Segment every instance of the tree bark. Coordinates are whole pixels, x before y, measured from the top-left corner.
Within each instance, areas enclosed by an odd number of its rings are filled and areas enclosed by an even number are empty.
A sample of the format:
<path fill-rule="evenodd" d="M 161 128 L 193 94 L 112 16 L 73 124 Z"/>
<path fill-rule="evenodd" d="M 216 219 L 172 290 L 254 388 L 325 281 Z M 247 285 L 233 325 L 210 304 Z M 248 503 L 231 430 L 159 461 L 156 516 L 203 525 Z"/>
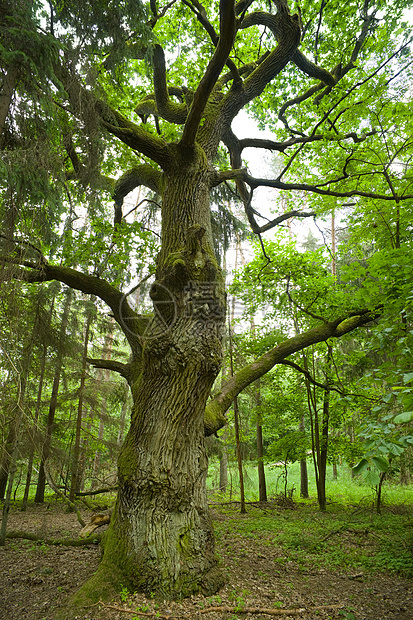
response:
<path fill-rule="evenodd" d="M 3 446 L 1 463 L 0 466 L 0 500 L 4 499 L 6 491 L 10 465 L 11 457 L 14 443 L 16 435 L 16 419 L 11 420 L 6 440 Z"/>
<path fill-rule="evenodd" d="M 226 492 L 228 484 L 228 455 L 225 444 L 223 443 L 219 461 L 220 465 L 219 478 L 219 487 L 221 492 L 224 493 Z"/>
<path fill-rule="evenodd" d="M 239 419 L 239 415 L 238 400 L 236 397 L 233 404 L 234 410 L 234 424 L 236 444 L 236 452 L 238 468 L 239 475 L 240 497 L 240 511 L 243 515 L 246 513 L 245 498 L 244 481 L 243 464 L 242 459 L 240 438 Z"/>
<path fill-rule="evenodd" d="M 2 91 L 0 93 L 0 145 L 1 143 L 5 127 L 6 119 L 9 113 L 10 108 L 13 95 L 17 81 L 19 72 L 19 67 L 17 63 L 13 61 L 8 68 L 4 78 Z"/>
<path fill-rule="evenodd" d="M 79 597 L 94 600 L 112 585 L 117 587 L 121 584 L 166 598 L 187 596 L 194 592 L 213 593 L 222 585 L 222 577 L 216 563 L 213 528 L 208 509 L 206 490 L 207 458 L 204 443 L 204 415 L 206 402 L 222 361 L 222 337 L 225 320 L 225 300 L 222 275 L 214 258 L 209 217 L 209 187 L 205 163 L 197 150 L 177 149 L 174 171 L 169 169 L 163 195 L 162 248 L 158 261 L 156 280 L 150 291 L 155 310 L 153 319 L 142 340 L 143 358 L 131 364 L 133 404 L 130 427 L 122 447 L 118 462 L 119 491 L 110 526 L 104 541 L 104 554 L 98 572 L 80 591 Z"/>

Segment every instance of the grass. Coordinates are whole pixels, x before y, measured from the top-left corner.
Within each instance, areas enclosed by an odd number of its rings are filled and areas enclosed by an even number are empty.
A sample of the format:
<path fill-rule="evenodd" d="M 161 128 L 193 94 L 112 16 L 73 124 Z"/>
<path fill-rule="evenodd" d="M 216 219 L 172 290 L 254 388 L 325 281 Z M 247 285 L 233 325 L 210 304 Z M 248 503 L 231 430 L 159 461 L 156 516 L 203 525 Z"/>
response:
<path fill-rule="evenodd" d="M 413 577 L 413 486 L 403 487 L 391 482 L 384 486 L 383 510 L 381 515 L 377 515 L 373 509 L 375 491 L 358 480 L 352 480 L 350 471 L 344 467 L 339 468 L 338 479 L 333 481 L 331 470 L 326 486 L 328 500 L 327 511 L 322 513 L 318 510 L 315 483 L 311 475 L 309 482 L 310 500 L 301 500 L 299 496 L 299 465 L 289 467 L 288 488 L 295 486 L 295 504 L 290 508 L 274 505 L 268 507 L 248 505 L 247 515 L 240 518 L 231 518 L 215 523 L 217 539 L 255 538 L 259 543 L 278 547 L 282 552 L 276 560 L 280 567 L 290 561 L 300 564 L 304 570 L 323 569 L 342 571 L 349 575 L 365 572 L 393 572 L 409 578 Z M 224 503 L 216 508 L 228 516 L 237 516 L 239 508 L 235 503 L 225 504 L 229 499 L 238 500 L 238 475 L 232 470 L 232 494 L 230 487 L 225 495 L 210 491 L 210 500 Z M 255 502 L 258 498 L 258 483 L 255 469 L 252 464 L 246 464 L 246 499 Z M 278 496 L 284 488 L 279 479 L 280 470 L 267 468 L 267 488 L 269 498 Z M 215 488 L 218 464 L 213 462 L 207 479 L 210 490 Z"/>
<path fill-rule="evenodd" d="M 332 467 L 328 465 L 326 484 L 327 502 L 346 505 L 373 504 L 375 497 L 375 490 L 369 486 L 359 477 L 352 479 L 351 471 L 346 465 L 338 466 L 338 475 L 337 480 L 333 480 Z M 309 490 L 310 500 L 300 500 L 300 467 L 298 462 L 288 466 L 287 489 L 294 489 L 293 497 L 295 501 L 300 502 L 306 501 L 312 503 L 317 502 L 317 496 L 314 472 L 310 460 L 308 466 Z M 405 504 L 413 506 L 413 485 L 403 486 L 390 481 L 385 483 L 383 487 L 383 505 Z M 245 462 L 244 467 L 244 477 L 245 495 L 247 501 L 258 501 L 258 478 L 257 469 L 254 462 Z M 284 492 L 283 468 L 266 465 L 265 469 L 268 497 L 274 497 Z M 237 467 L 232 463 L 228 473 L 228 488 L 225 495 L 219 494 L 220 498 L 228 500 L 239 500 L 239 479 Z M 208 472 L 207 486 L 212 497 L 219 484 L 219 462 L 215 459 L 211 459 Z"/>
<path fill-rule="evenodd" d="M 216 540 L 232 540 L 249 539 L 263 545 L 279 548 L 282 552 L 275 560 L 281 569 L 287 562 L 293 562 L 306 571 L 314 569 L 329 569 L 353 575 L 363 572 L 393 572 L 409 578 L 413 577 L 413 535 L 411 514 L 389 514 L 377 515 L 365 507 L 351 511 L 339 505 L 325 513 L 316 512 L 312 506 L 301 504 L 298 509 L 271 508 L 264 511 L 253 506 L 249 507 L 246 516 L 215 522 Z M 238 508 L 232 505 L 220 508 L 228 516 L 236 517 Z"/>

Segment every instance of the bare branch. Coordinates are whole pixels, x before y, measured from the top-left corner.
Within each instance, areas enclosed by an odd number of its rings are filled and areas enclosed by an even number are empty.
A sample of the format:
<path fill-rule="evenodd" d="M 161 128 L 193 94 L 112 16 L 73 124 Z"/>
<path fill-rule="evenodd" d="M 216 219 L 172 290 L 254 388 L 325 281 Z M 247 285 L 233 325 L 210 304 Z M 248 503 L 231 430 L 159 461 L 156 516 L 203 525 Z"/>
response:
<path fill-rule="evenodd" d="M 336 83 L 336 78 L 328 71 L 310 61 L 302 52 L 296 49 L 291 57 L 291 61 L 302 71 L 309 76 L 319 80 L 327 85 L 334 86 Z M 279 21 L 276 15 L 261 11 L 257 11 L 250 14 L 242 20 L 240 29 L 244 29 L 252 26 L 253 25 L 263 25 L 269 28 L 278 41 L 282 36 L 282 32 Z"/>
<path fill-rule="evenodd" d="M 317 213 L 313 212 L 305 212 L 297 210 L 291 210 L 293 211 L 286 212 L 264 225 L 260 228 L 259 233 L 263 233 L 271 229 L 284 221 L 294 217 L 302 218 L 315 217 Z"/>
<path fill-rule="evenodd" d="M 241 180 L 248 184 L 253 190 L 259 186 L 270 187 L 282 190 L 295 190 L 314 193 L 327 196 L 342 197 L 347 198 L 357 196 L 371 198 L 379 200 L 394 201 L 395 199 L 393 195 L 380 194 L 373 192 L 366 192 L 356 189 L 348 191 L 339 191 L 331 189 L 322 189 L 323 186 L 338 182 L 351 177 L 345 176 L 333 180 L 327 181 L 319 185 L 312 185 L 304 183 L 287 183 L 272 179 L 257 178 L 250 176 L 245 169 L 232 170 L 226 171 L 219 174 L 219 182 L 230 180 Z M 399 197 L 400 200 L 409 200 L 413 198 L 413 194 L 407 194 Z"/>
<path fill-rule="evenodd" d="M 296 370 L 306 377 L 307 380 L 314 385 L 321 388 L 325 390 L 330 390 L 335 391 L 342 395 L 344 392 L 340 389 L 333 386 L 329 384 L 323 384 L 319 382 L 313 377 L 309 371 L 301 367 L 297 364 L 289 360 L 282 360 L 281 364 L 288 366 Z"/>
<path fill-rule="evenodd" d="M 284 152 L 288 148 L 298 144 L 306 144 L 318 141 L 331 141 L 336 142 L 350 139 L 357 143 L 363 142 L 368 137 L 375 134 L 376 130 L 374 130 L 358 135 L 354 132 L 349 132 L 342 135 L 338 134 L 332 135 L 321 134 L 321 133 L 309 136 L 304 136 L 291 138 L 282 142 L 276 142 L 268 139 L 250 138 L 246 138 L 239 140 L 239 143 L 241 150 L 248 148 L 261 148 L 273 151 Z"/>
<path fill-rule="evenodd" d="M 335 83 L 342 79 L 347 73 L 355 67 L 357 58 L 362 48 L 366 38 L 372 26 L 375 22 L 376 8 L 370 16 L 366 14 L 366 6 L 363 17 L 363 26 L 354 46 L 349 62 L 343 67 L 340 62 L 329 74 L 333 76 Z M 313 86 L 302 94 L 288 101 L 280 108 L 278 117 L 284 124 L 287 130 L 300 134 L 300 132 L 292 131 L 288 124 L 285 113 L 288 108 L 301 103 L 312 96 L 317 92 L 322 91 L 314 100 L 314 104 L 318 105 L 323 97 L 331 92 L 334 84 L 326 82 L 327 88 L 324 87 L 324 80 L 317 85 Z"/>

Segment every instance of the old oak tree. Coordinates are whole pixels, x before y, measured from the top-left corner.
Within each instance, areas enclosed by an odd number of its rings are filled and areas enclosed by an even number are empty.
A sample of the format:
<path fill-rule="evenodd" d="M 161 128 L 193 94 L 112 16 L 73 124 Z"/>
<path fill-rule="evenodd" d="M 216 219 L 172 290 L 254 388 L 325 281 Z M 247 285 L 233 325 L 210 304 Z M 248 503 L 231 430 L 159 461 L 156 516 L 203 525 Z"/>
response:
<path fill-rule="evenodd" d="M 252 232 L 260 236 L 287 219 L 314 216 L 305 206 L 308 197 L 316 196 L 315 208 L 323 201 L 372 199 L 400 205 L 410 194 L 375 183 L 371 172 L 366 186 L 362 159 L 357 157 L 357 148 L 373 139 L 378 129 L 371 124 L 365 104 L 367 88 L 389 88 L 396 73 L 402 74 L 407 41 L 390 38 L 404 5 L 356 0 L 346 4 L 305 2 L 294 14 L 286 1 L 262 2 L 224 0 L 202 4 L 197 0 L 184 0 L 160 3 L 152 0 L 147 8 L 126 2 L 127 16 L 118 15 L 117 38 L 103 32 L 108 49 L 93 56 L 94 75 L 81 70 L 82 54 L 70 54 L 80 40 L 74 36 L 65 40 L 65 48 L 51 54 L 49 96 L 60 117 L 68 116 L 78 135 L 87 135 L 93 118 L 95 135 L 113 139 L 109 149 L 128 148 L 133 165 L 122 171 L 115 183 L 103 175 L 91 176 L 94 187 L 112 191 L 115 212 L 115 230 L 122 222 L 123 199 L 139 185 L 158 194 L 162 224 L 160 252 L 156 259 L 156 278 L 149 291 L 154 311 L 149 315 L 138 315 L 123 292 L 99 275 L 91 275 L 39 255 L 31 260 L 15 250 L 19 239 L 10 239 L 1 260 L 10 266 L 12 276 L 34 283 L 55 280 L 105 301 L 124 334 L 132 352 L 129 364 L 94 359 L 94 365 L 120 372 L 129 382 L 133 397 L 131 424 L 118 461 L 119 491 L 111 524 L 103 542 L 103 557 L 98 571 L 77 595 L 78 604 L 98 600 L 122 585 L 167 597 L 183 597 L 195 592 L 215 593 L 223 583 L 214 550 L 214 533 L 208 510 L 205 484 L 207 465 L 203 436 L 217 432 L 225 423 L 225 413 L 239 392 L 293 353 L 315 343 L 339 337 L 377 318 L 380 307 L 351 308 L 280 344 L 231 377 L 211 400 L 210 392 L 221 366 L 226 303 L 224 279 L 214 254 L 210 207 L 210 191 L 226 182 L 241 197 Z M 298 195 L 296 207 L 261 225 L 253 191 L 261 185 Z M 119 110 L 108 75 L 117 62 L 140 68 L 143 84 L 150 74 L 153 88 L 138 97 L 129 85 Z M 262 179 L 251 176 L 243 166 L 242 153 L 248 146 L 280 153 L 283 163 L 278 178 Z M 271 123 L 278 140 L 238 139 L 231 127 L 233 120 L 246 105 Z M 67 179 L 87 179 L 86 139 L 76 144 L 65 136 Z M 57 2 L 48 22 L 54 40 L 74 23 L 66 2 Z M 15 58 L 8 74 L 14 81 L 2 96 L 2 132 L 11 106 L 11 91 L 19 85 L 19 56 Z M 309 162 L 319 159 L 323 151 L 337 157 L 319 178 Z M 95 36 L 115 12 L 111 3 L 87 36 Z M 135 8 L 143 25 L 140 33 L 129 25 Z M 300 161 L 309 169 L 309 181 L 300 177 Z M 87 16 L 75 2 L 77 20 Z M 21 2 L 20 10 L 34 10 L 29 3 Z M 90 1 L 92 18 L 100 12 Z M 61 29 L 53 28 L 61 18 Z"/>

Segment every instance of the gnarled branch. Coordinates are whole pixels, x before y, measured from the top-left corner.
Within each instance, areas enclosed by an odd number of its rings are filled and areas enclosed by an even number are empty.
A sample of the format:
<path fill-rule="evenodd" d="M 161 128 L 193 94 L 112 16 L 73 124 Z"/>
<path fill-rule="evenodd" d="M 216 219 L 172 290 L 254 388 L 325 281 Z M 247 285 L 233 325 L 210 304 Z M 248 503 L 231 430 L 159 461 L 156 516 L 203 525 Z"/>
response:
<path fill-rule="evenodd" d="M 166 72 L 164 51 L 158 43 L 154 48 L 153 55 L 154 85 L 155 91 L 156 109 L 157 115 L 169 122 L 180 124 L 184 124 L 187 118 L 188 112 L 186 104 L 173 102 L 170 98 L 166 80 Z"/>
<path fill-rule="evenodd" d="M 126 379 L 129 385 L 131 382 L 131 364 L 125 364 L 121 362 L 114 360 L 97 359 L 93 358 L 87 358 L 87 362 L 96 368 L 107 369 L 118 373 Z"/>
<path fill-rule="evenodd" d="M 275 365 L 281 363 L 286 358 L 294 353 L 314 344 L 325 341 L 330 338 L 338 338 L 360 327 L 369 323 L 380 316 L 381 307 L 373 310 L 367 309 L 361 310 L 325 323 L 288 339 L 275 347 L 233 375 L 224 385 L 221 390 L 207 405 L 206 409 L 211 419 L 224 420 L 224 415 L 237 395 L 249 385 L 272 369 Z M 224 425 L 215 428 L 215 432 Z"/>
<path fill-rule="evenodd" d="M 391 194 L 380 194 L 373 192 L 367 192 L 355 189 L 348 191 L 341 191 L 329 189 L 324 189 L 319 185 L 314 185 L 303 183 L 286 183 L 276 179 L 268 179 L 252 177 L 245 169 L 231 170 L 218 174 L 219 180 L 215 182 L 217 184 L 224 181 L 231 180 L 241 180 L 248 184 L 253 189 L 261 186 L 270 187 L 282 190 L 295 190 L 316 193 L 322 195 L 347 198 L 357 196 L 371 198 L 379 200 L 394 201 L 395 197 Z M 339 178 L 324 182 L 322 186 L 330 185 L 349 177 L 348 175 Z M 406 194 L 398 197 L 399 200 L 412 200 L 413 194 Z"/>
<path fill-rule="evenodd" d="M 327 85 L 334 86 L 338 80 L 327 70 L 317 65 L 308 59 L 300 50 L 296 49 L 291 57 L 291 61 L 302 71 L 309 76 L 319 80 Z M 282 36 L 282 31 L 276 15 L 261 11 L 255 11 L 244 18 L 241 23 L 240 29 L 244 29 L 256 25 L 263 25 L 269 28 L 277 40 Z"/>
<path fill-rule="evenodd" d="M 161 189 L 163 173 L 155 168 L 148 164 L 142 164 L 137 166 L 136 166 L 124 173 L 116 182 L 113 197 L 115 202 L 118 206 L 122 206 L 125 196 L 138 187 L 142 185 L 159 194 L 161 193 Z"/>
<path fill-rule="evenodd" d="M 125 335 L 134 356 L 139 356 L 141 351 L 140 331 L 142 327 L 139 315 L 133 311 L 128 303 L 125 295 L 104 279 L 84 273 L 68 267 L 54 265 L 47 263 L 43 256 L 42 262 L 26 261 L 12 258 L 2 257 L 2 261 L 6 263 L 18 264 L 25 268 L 20 270 L 11 270 L 10 277 L 34 283 L 55 280 L 61 282 L 74 289 L 99 297 L 111 308 L 114 317 Z"/>
<path fill-rule="evenodd" d="M 208 65 L 204 75 L 199 83 L 195 93 L 191 108 L 184 128 L 181 140 L 181 144 L 186 147 L 191 147 L 194 145 L 196 136 L 203 113 L 211 93 L 227 60 L 234 41 L 236 30 L 236 24 L 234 6 L 233 0 L 220 0 L 220 35 L 219 42 L 212 58 Z"/>

